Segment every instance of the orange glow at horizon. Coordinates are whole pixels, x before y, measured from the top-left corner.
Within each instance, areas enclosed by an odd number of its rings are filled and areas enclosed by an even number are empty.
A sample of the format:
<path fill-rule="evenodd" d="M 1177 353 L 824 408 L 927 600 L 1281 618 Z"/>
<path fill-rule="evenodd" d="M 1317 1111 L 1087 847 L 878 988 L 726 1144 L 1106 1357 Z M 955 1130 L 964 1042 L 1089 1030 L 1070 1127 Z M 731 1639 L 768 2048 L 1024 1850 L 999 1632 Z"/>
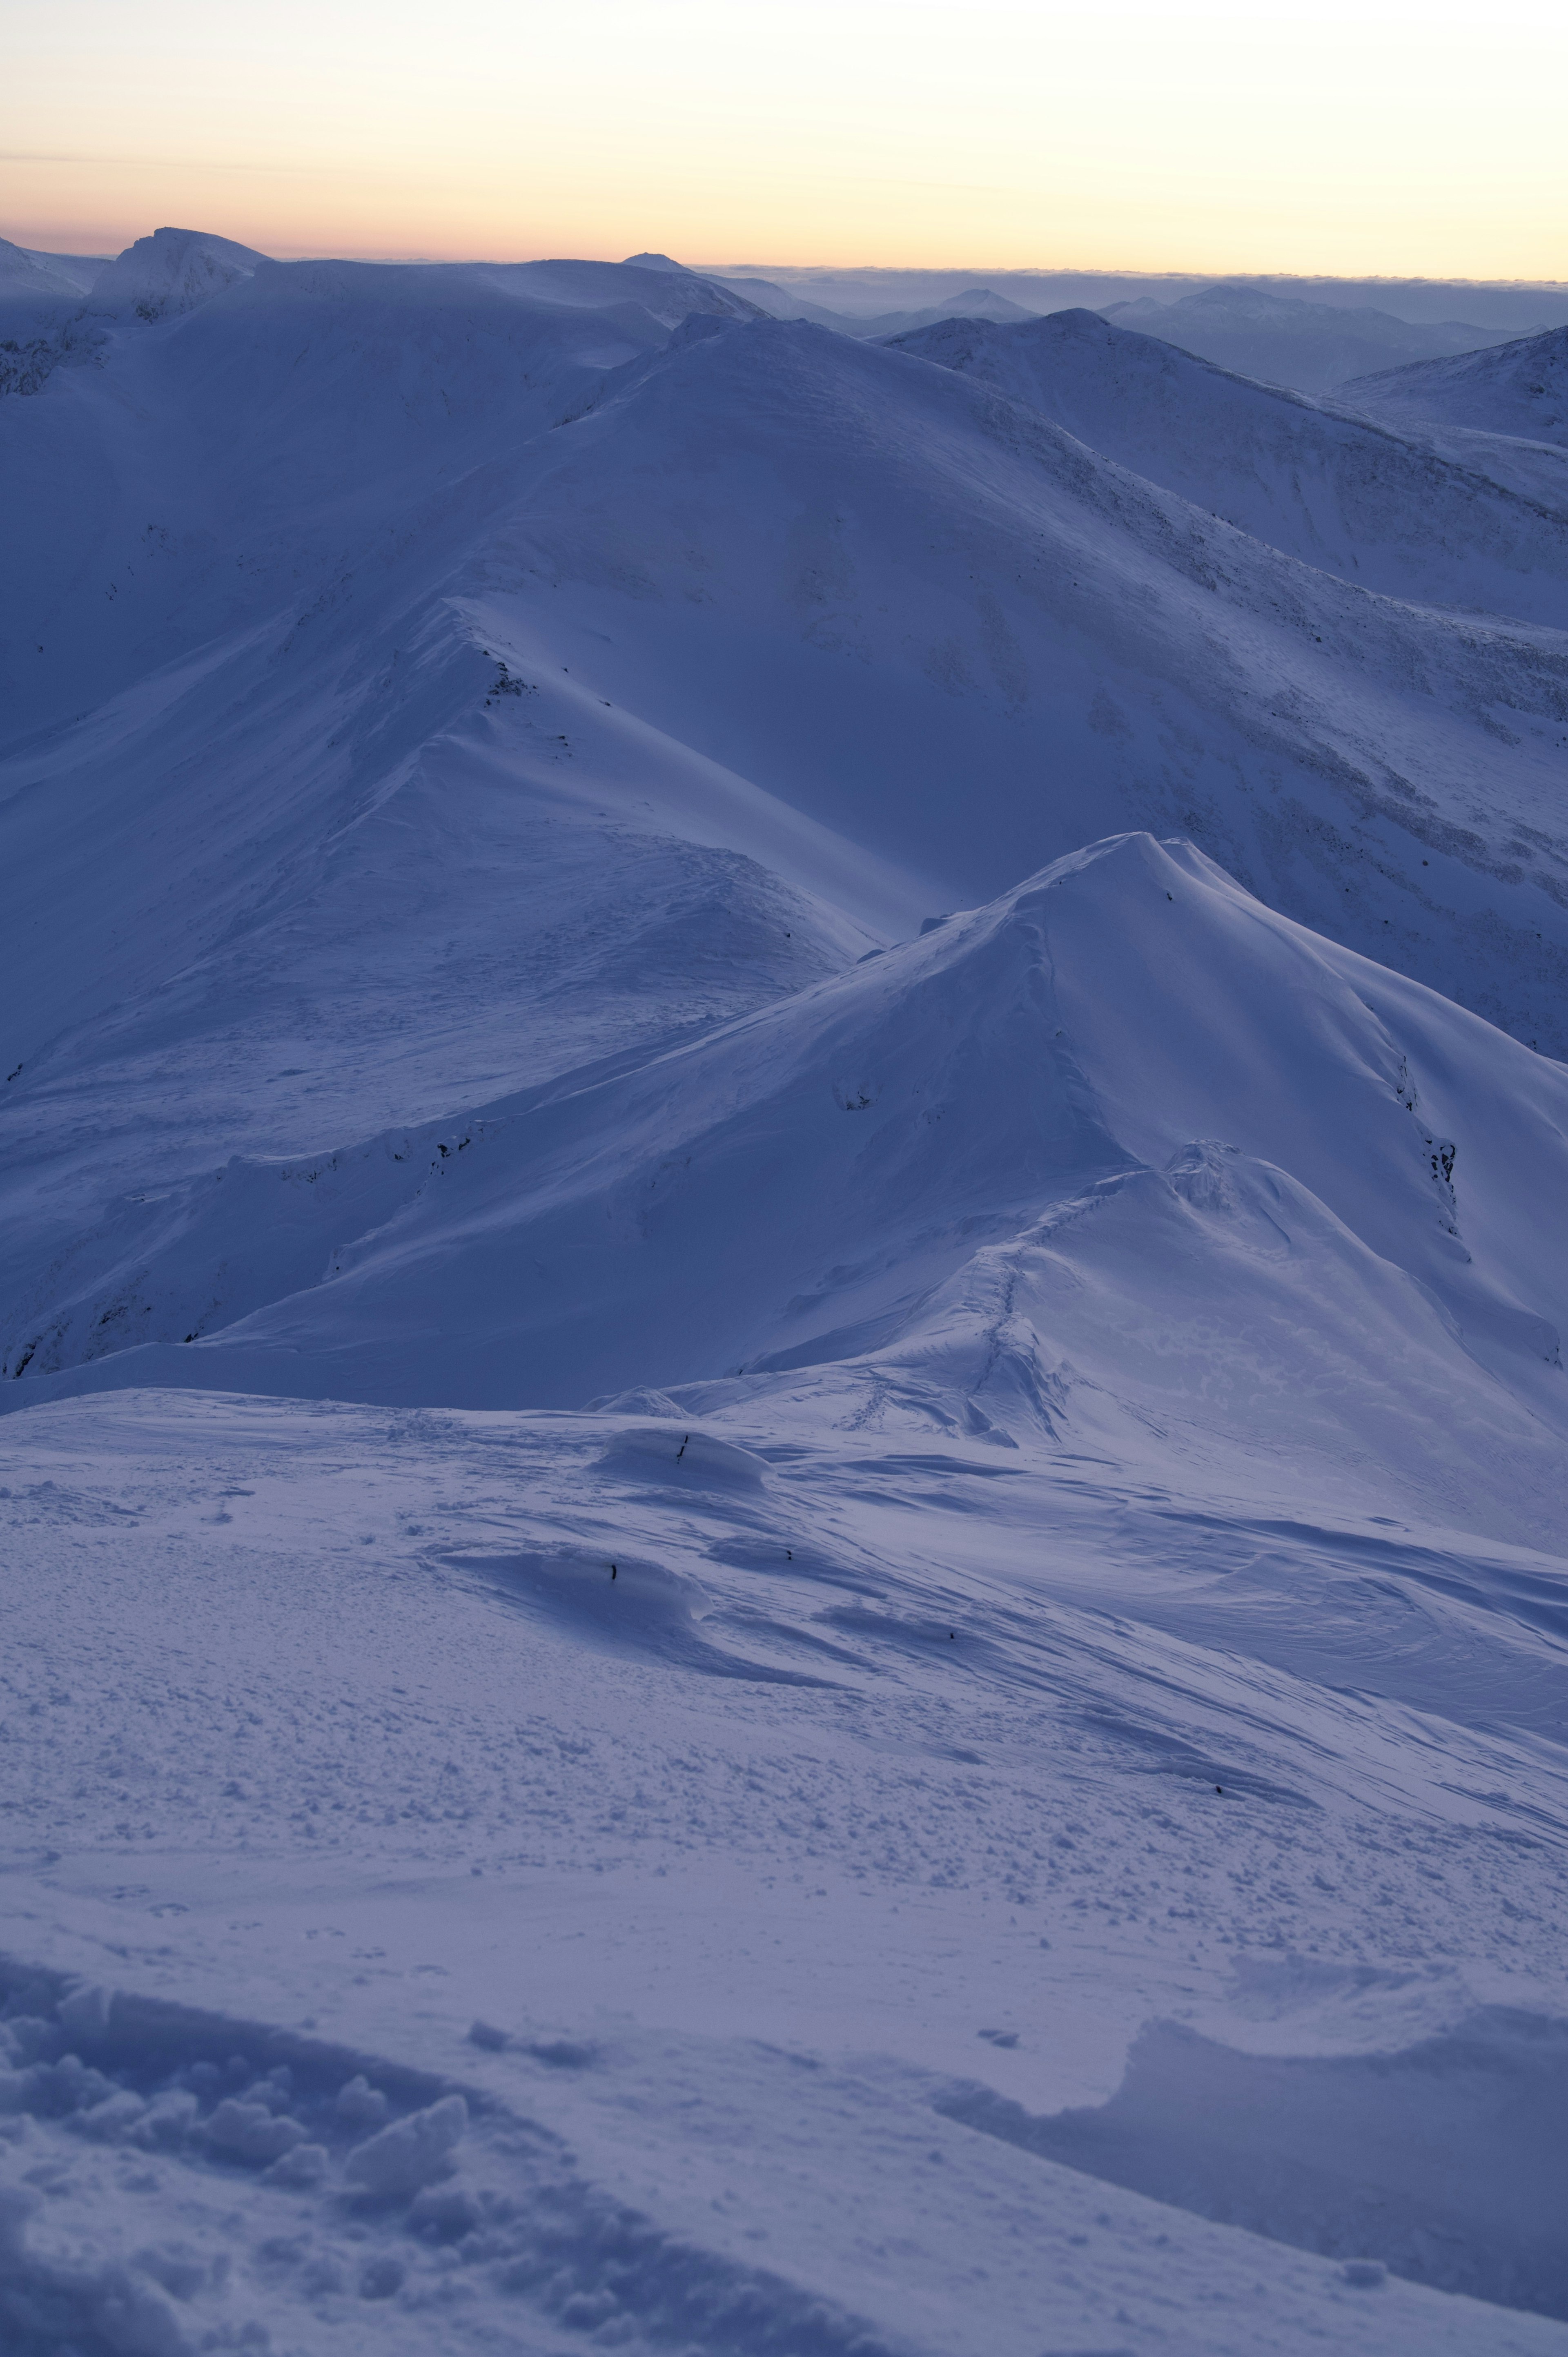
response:
<path fill-rule="evenodd" d="M 20 0 L 12 46 L 10 144 L 0 158 L 0 232 L 27 246 L 112 253 L 163 222 L 213 231 L 281 256 L 330 252 L 370 258 L 620 256 L 650 247 L 694 262 L 941 268 L 1282 273 L 1552 280 L 1568 277 L 1568 157 L 1557 98 L 1568 77 L 1568 12 L 1515 0 L 1490 14 L 1407 0 L 1337 1 L 1314 16 L 1232 0 L 1193 13 L 1144 0 L 1106 0 L 1090 14 L 1056 0 L 800 0 L 786 9 L 757 0 L 580 0 L 574 11 L 478 0 L 437 31 L 413 0 L 276 0 L 263 16 L 225 0 Z"/>

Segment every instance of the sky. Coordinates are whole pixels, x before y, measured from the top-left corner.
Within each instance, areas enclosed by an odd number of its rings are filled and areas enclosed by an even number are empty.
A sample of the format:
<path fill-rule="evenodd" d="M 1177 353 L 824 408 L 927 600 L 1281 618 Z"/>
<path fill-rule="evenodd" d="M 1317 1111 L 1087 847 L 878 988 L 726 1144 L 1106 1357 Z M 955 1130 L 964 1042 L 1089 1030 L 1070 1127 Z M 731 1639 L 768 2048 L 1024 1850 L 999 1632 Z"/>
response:
<path fill-rule="evenodd" d="M 409 0 L 6 0 L 0 234 L 58 251 L 112 252 L 164 222 L 216 231 L 277 254 L 610 257 L 652 247 L 690 262 L 1568 279 L 1568 148 L 1560 109 L 1568 80 L 1568 6 L 1534 0 L 1361 0 L 1284 6 L 1262 0 L 1191 9 L 1133 0 L 471 0 L 446 11 Z"/>

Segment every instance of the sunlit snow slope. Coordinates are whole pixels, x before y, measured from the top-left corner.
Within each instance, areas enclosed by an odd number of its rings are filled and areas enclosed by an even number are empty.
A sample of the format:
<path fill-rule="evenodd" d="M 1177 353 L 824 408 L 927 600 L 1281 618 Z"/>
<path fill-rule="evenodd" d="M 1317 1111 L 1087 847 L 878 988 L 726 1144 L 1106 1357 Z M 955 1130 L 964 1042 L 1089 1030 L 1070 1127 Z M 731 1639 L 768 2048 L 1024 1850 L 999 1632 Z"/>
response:
<path fill-rule="evenodd" d="M 0 760 L 0 1406 L 5 1923 L 0 1957 L 0 2342 L 30 2357 L 682 2350 L 691 2357 L 1133 2357 L 1568 2350 L 1565 1465 L 1568 1298 L 1568 539 L 1552 454 L 1509 425 L 1412 424 L 1264 387 L 1089 316 L 942 323 L 886 347 L 783 319 L 651 253 L 628 264 L 284 265 L 194 232 L 159 231 L 67 300 L 0 414 L 6 520 Z"/>

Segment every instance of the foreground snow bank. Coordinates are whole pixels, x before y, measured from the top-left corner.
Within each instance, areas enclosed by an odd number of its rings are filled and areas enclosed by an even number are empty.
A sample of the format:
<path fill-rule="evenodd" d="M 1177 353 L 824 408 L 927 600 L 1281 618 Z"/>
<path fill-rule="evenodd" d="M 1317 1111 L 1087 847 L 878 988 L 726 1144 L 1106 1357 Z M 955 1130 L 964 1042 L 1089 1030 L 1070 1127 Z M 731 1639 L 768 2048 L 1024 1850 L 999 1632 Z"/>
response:
<path fill-rule="evenodd" d="M 27 2357 L 72 2342 L 155 2357 L 208 2347 L 393 2350 L 618 2345 L 746 2357 L 1090 2351 L 1519 2351 L 1568 2349 L 1555 2216 L 1563 2169 L 1563 1563 L 1369 1503 L 1334 1515 L 1282 1450 L 1234 1452 L 1204 1488 L 1172 1423 L 1143 1422 L 1138 1456 L 923 1431 L 855 1409 L 836 1430 L 766 1386 L 700 1418 L 619 1402 L 585 1415 L 407 1411 L 127 1392 L 41 1406 L 0 1426 L 8 1647 L 0 1672 L 8 1817 L 0 2189 L 10 2189 L 0 2313 Z"/>
<path fill-rule="evenodd" d="M 0 2179 L 0 2324 L 16 2352 L 103 2348 L 121 2357 L 193 2357 L 199 2349 L 406 2351 L 577 2346 L 789 2357 L 895 2357 L 974 2348 L 1016 2352 L 1115 2344 L 1238 2357 L 1255 2348 L 1260 2299 L 1279 2306 L 1270 2344 L 1282 2351 L 1493 2352 L 1531 2357 L 1568 2346 L 1561 2329 L 1389 2280 L 1380 2261 L 1305 2259 L 1095 2182 L 1106 2170 L 1069 2167 L 1012 2129 L 1006 2107 L 808 2071 L 783 2056 L 631 2041 L 560 2060 L 549 2047 L 487 2038 L 451 2058 L 465 2084 L 248 2021 L 61 1985 L 57 1977 L 0 1965 L 0 2045 L 18 2064 L 0 2075 L 4 2168 L 24 2161 L 35 2191 Z M 670 2184 L 650 2210 L 598 2173 L 618 2112 L 641 2160 L 662 2141 L 652 2106 L 674 2087 L 721 2157 L 743 2105 L 751 2129 L 706 2217 Z M 830 2226 L 811 2178 L 832 2153 L 832 2173 L 855 2183 L 850 2234 Z M 889 2166 L 919 2161 L 890 2203 Z M 240 2112 L 262 2124 L 247 2144 L 227 2124 Z M 98 2020 L 84 2028 L 81 1995 L 98 1998 Z M 580 2153 L 560 2133 L 565 2119 L 581 2131 Z M 388 2124 L 356 2142 L 367 2113 Z"/>

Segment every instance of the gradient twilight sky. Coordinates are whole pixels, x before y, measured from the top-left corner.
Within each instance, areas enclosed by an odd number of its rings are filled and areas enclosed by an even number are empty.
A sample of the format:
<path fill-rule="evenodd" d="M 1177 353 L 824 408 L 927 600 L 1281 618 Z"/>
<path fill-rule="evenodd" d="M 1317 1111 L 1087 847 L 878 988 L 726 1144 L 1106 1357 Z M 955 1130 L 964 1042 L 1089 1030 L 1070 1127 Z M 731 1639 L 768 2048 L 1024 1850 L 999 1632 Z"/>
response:
<path fill-rule="evenodd" d="M 606 256 L 654 247 L 690 261 L 1568 278 L 1568 0 L 1326 0 L 1326 5 L 1230 0 L 1190 9 L 1137 0 L 472 0 L 451 9 L 386 0 L 8 0 L 0 231 L 20 243 L 111 252 L 165 221 L 217 231 L 278 254 Z"/>

